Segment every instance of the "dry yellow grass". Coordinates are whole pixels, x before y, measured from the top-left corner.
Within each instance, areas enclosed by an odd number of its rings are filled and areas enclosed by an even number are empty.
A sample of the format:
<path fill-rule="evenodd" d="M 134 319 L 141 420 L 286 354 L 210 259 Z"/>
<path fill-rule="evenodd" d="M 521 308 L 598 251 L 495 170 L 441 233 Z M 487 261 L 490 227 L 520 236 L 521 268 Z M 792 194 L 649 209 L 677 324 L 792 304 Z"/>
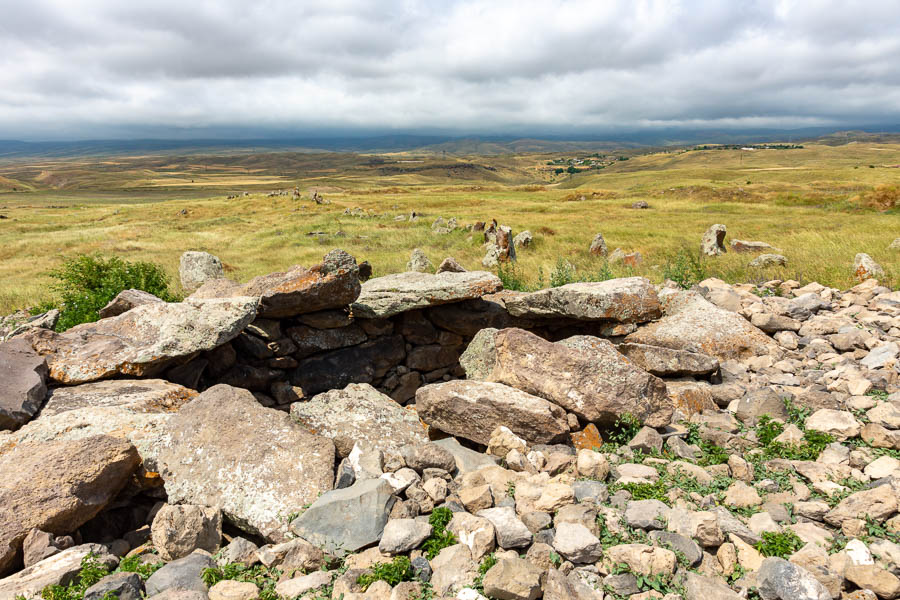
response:
<path fill-rule="evenodd" d="M 220 256 L 234 279 L 242 280 L 297 264 L 315 264 L 330 248 L 341 247 L 373 265 L 377 275 L 403 270 L 413 247 L 422 248 L 434 263 L 452 255 L 468 268 L 479 268 L 483 252 L 480 237 L 461 230 L 448 235 L 433 235 L 429 226 L 436 217 L 457 217 L 462 224 L 495 219 L 518 232 L 527 229 L 534 233 L 535 245 L 519 253 L 519 271 L 533 284 L 542 270 L 546 279 L 560 257 L 573 263 L 581 274 L 599 269 L 602 263 L 587 252 L 594 234 L 602 231 L 610 250 L 641 251 L 645 261 L 635 272 L 660 281 L 667 258 L 684 246 L 696 251 L 703 231 L 714 222 L 727 225 L 728 239 L 763 240 L 778 248 L 788 259 L 788 266 L 760 271 L 747 268 L 752 255 L 731 253 L 705 262 L 709 273 L 734 281 L 791 278 L 845 288 L 853 285 L 851 265 L 856 252 L 867 252 L 887 270 L 887 283 L 900 282 L 900 253 L 886 248 L 900 233 L 900 216 L 893 211 L 879 212 L 861 202 L 878 188 L 900 183 L 900 169 L 886 167 L 900 162 L 900 145 L 810 146 L 802 150 L 745 152 L 718 150 L 641 155 L 599 171 L 558 178 L 541 169 L 548 156 L 475 158 L 465 159 L 496 170 L 483 170 L 496 180 L 455 179 L 452 168 L 436 167 L 427 173 L 366 170 L 341 154 L 332 160 L 320 157 L 317 171 L 287 173 L 282 165 L 243 178 L 270 184 L 269 177 L 285 178 L 278 187 L 327 190 L 328 206 L 258 191 L 230 200 L 219 185 L 221 174 L 179 169 L 178 178 L 195 178 L 194 187 L 163 191 L 144 186 L 139 194 L 127 191 L 137 179 L 144 182 L 160 177 L 150 168 L 116 174 L 78 161 L 78 188 L 0 195 L 0 266 L 0 314 L 52 297 L 46 272 L 71 255 L 95 252 L 162 263 L 176 280 L 179 255 L 186 250 L 205 250 Z M 50 172 L 43 179 L 57 180 L 71 165 L 56 166 L 43 160 L 38 171 Z M 19 166 L 16 173 L 0 169 L 4 176 L 31 186 Z M 393 219 L 414 210 L 423 216 L 415 223 Z M 373 216 L 355 217 L 342 214 L 346 208 L 362 208 Z M 629 208 L 637 199 L 649 202 L 649 211 Z M 171 160 L 162 158 L 159 165 L 175 169 Z"/>

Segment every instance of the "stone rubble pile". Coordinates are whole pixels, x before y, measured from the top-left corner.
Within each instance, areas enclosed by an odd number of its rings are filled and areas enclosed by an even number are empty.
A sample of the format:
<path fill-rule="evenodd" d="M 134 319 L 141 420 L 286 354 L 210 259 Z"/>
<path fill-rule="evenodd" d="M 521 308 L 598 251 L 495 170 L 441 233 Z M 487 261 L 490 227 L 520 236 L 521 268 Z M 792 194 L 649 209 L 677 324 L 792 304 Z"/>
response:
<path fill-rule="evenodd" d="M 687 291 L 635 277 L 525 292 L 504 291 L 494 274 L 457 269 L 452 259 L 435 274 L 411 271 L 361 282 L 355 258 L 336 250 L 313 268 L 296 267 L 239 284 L 226 280 L 209 257 L 188 256 L 183 274 L 197 289 L 185 302 L 167 303 L 125 293 L 109 317 L 59 333 L 26 323 L 0 351 L 0 600 L 47 597 L 68 586 L 77 598 L 183 600 L 485 598 L 508 599 L 855 600 L 900 598 L 900 295 L 869 278 L 846 292 L 791 280 L 733 286 L 712 278 Z M 511 232 L 493 227 L 494 244 L 515 252 Z M 708 249 L 723 252 L 722 238 L 712 231 Z"/>

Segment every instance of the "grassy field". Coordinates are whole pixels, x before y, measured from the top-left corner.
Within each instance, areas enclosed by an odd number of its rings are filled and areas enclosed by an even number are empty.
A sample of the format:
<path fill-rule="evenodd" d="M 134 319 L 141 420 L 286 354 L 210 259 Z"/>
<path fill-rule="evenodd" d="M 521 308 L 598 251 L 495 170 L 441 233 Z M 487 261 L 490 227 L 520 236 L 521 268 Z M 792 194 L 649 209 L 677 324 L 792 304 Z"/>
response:
<path fill-rule="evenodd" d="M 231 277 L 241 281 L 295 264 L 314 264 L 331 248 L 340 247 L 373 265 L 376 275 L 404 270 L 412 248 L 421 247 L 435 264 L 451 255 L 469 269 L 481 268 L 482 238 L 461 229 L 446 236 L 431 233 L 434 218 L 457 217 L 462 224 L 495 219 L 518 232 L 527 229 L 534 233 L 534 246 L 519 252 L 518 271 L 530 286 L 546 281 L 560 258 L 572 262 L 579 277 L 601 271 L 604 261 L 587 252 L 594 233 L 602 232 L 609 248 L 641 252 L 645 262 L 633 272 L 661 282 L 667 261 L 683 247 L 696 252 L 701 235 L 711 223 L 726 224 L 729 238 L 769 242 L 788 258 L 788 266 L 761 271 L 747 268 L 752 255 L 731 253 L 702 263 L 707 273 L 733 282 L 791 278 L 845 288 L 852 286 L 851 267 L 856 252 L 867 252 L 885 268 L 887 285 L 900 285 L 900 252 L 886 248 L 900 233 L 900 215 L 890 201 L 900 202 L 900 144 L 857 143 L 835 146 L 813 145 L 791 150 L 715 150 L 645 153 L 634 150 L 604 169 L 557 175 L 546 165 L 550 160 L 578 154 L 450 157 L 409 154 L 378 155 L 273 153 L 198 157 L 151 156 L 64 160 L 16 161 L 0 166 L 0 264 L 0 314 L 53 298 L 48 271 L 70 256 L 95 252 L 161 263 L 177 281 L 178 258 L 184 250 L 206 250 L 221 257 Z M 331 204 L 317 205 L 308 199 L 311 189 L 319 190 Z M 394 220 L 412 210 L 422 215 L 416 222 Z M 883 211 L 867 206 L 880 190 Z M 629 208 L 638 199 L 650 203 L 649 211 Z M 350 216 L 343 212 L 359 207 L 368 216 Z M 613 266 L 616 276 L 632 271 Z M 279 188 L 286 195 L 268 195 Z"/>

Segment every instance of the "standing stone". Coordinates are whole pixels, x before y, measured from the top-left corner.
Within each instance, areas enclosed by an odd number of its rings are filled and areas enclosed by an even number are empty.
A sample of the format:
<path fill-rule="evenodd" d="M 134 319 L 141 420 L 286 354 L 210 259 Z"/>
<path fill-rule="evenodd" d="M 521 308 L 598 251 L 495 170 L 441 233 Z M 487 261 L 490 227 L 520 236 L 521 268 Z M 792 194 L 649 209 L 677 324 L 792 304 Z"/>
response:
<path fill-rule="evenodd" d="M 436 271 L 436 274 L 447 272 L 466 272 L 466 269 L 459 264 L 453 257 L 446 257 L 439 265 Z"/>
<path fill-rule="evenodd" d="M 884 272 L 882 268 L 872 257 L 865 253 L 859 253 L 855 255 L 853 270 L 854 276 L 860 281 L 872 278 L 880 278 L 884 277 Z"/>
<path fill-rule="evenodd" d="M 533 236 L 531 232 L 527 230 L 525 230 L 516 235 L 513 239 L 513 242 L 516 248 L 526 248 L 531 246 L 533 242 Z"/>
<path fill-rule="evenodd" d="M 291 523 L 291 531 L 302 538 L 330 553 L 342 555 L 349 552 L 354 552 L 378 542 L 381 538 L 395 499 L 391 485 L 383 479 L 366 479 L 355 483 L 347 488 L 327 492 L 320 497 L 298 518 Z"/>
<path fill-rule="evenodd" d="M 47 394 L 47 385 L 48 369 L 45 359 L 36 353 L 29 342 L 23 338 L 17 338 L 0 344 L 0 429 L 17 429 L 30 420 L 42 406 Z"/>
<path fill-rule="evenodd" d="M 606 243 L 602 233 L 597 233 L 593 239 L 590 245 L 589 249 L 591 254 L 605 257 L 608 255 L 608 251 Z"/>
<path fill-rule="evenodd" d="M 716 224 L 709 227 L 701 239 L 701 252 L 708 256 L 717 256 L 727 252 L 724 241 L 726 234 L 726 226 L 721 224 Z"/>
<path fill-rule="evenodd" d="M 333 487 L 335 451 L 332 440 L 312 434 L 281 411 L 262 407 L 249 391 L 224 385 L 217 385 L 207 390 L 183 408 L 167 424 L 167 439 L 159 454 L 160 470 L 170 502 L 220 507 L 226 518 L 243 530 L 276 542 L 283 541 L 287 530 L 285 516 L 298 511 Z"/>
<path fill-rule="evenodd" d="M 56 441 L 36 444 L 28 443 L 20 444 L 0 457 L 0 574 L 7 572 L 13 565 L 29 532 L 35 528 L 58 535 L 71 533 L 95 516 L 113 500 L 137 467 L 140 459 L 134 446 L 125 441 L 107 436 L 95 436 L 76 441 Z"/>
<path fill-rule="evenodd" d="M 188 251 L 183 253 L 180 259 L 179 274 L 182 287 L 187 293 L 192 293 L 208 280 L 224 278 L 224 268 L 219 258 L 206 252 L 196 251 Z"/>
<path fill-rule="evenodd" d="M 412 251 L 410 259 L 406 267 L 408 271 L 425 273 L 429 273 L 434 270 L 434 266 L 421 249 L 417 248 Z"/>
<path fill-rule="evenodd" d="M 290 411 L 291 417 L 309 429 L 333 440 L 340 456 L 347 457 L 357 442 L 363 442 L 379 450 L 385 451 L 411 443 L 428 441 L 425 430 L 414 412 L 405 409 L 389 397 L 367 384 L 349 384 L 342 390 L 332 390 L 315 396 L 310 401 L 292 403 Z"/>

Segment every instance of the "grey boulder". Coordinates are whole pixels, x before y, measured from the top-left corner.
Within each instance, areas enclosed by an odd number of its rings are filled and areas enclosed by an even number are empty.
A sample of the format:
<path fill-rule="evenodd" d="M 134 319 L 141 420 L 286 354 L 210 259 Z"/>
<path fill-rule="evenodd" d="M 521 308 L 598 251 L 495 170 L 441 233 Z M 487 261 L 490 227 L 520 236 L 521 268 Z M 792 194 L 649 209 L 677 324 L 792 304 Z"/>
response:
<path fill-rule="evenodd" d="M 382 478 L 358 481 L 348 488 L 330 491 L 321 496 L 298 518 L 291 523 L 291 531 L 302 538 L 330 553 L 342 555 L 349 552 L 353 552 L 377 543 L 381 538 L 395 500 L 392 486 Z"/>

